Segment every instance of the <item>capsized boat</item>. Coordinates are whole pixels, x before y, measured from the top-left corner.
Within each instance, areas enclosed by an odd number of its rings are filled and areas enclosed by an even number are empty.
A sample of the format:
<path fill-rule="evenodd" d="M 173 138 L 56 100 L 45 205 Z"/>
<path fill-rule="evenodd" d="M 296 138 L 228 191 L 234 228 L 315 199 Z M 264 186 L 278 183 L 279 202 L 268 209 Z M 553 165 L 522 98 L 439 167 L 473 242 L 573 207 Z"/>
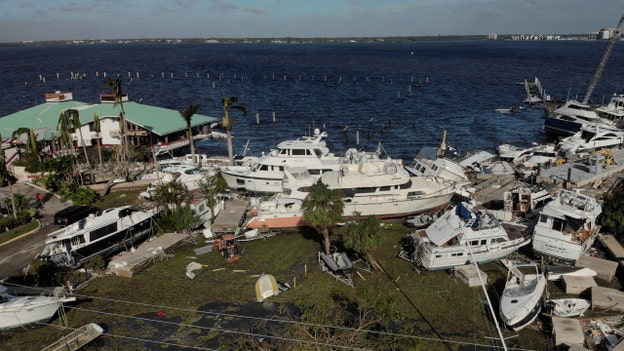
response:
<path fill-rule="evenodd" d="M 581 256 L 586 254 L 593 244 L 599 232 L 600 228 L 596 221 L 602 211 L 602 207 L 594 197 L 582 194 L 579 190 L 560 189 L 554 199 L 545 205 L 539 213 L 539 218 L 534 228 L 532 243 L 532 247 L 535 254 L 550 260 L 573 265 Z"/>
<path fill-rule="evenodd" d="M 409 243 L 399 255 L 413 262 L 419 267 L 429 270 L 444 269 L 451 268 L 473 262 L 481 263 L 496 260 L 508 255 L 530 242 L 530 236 L 526 225 L 504 222 L 485 211 L 473 211 L 467 203 L 458 203 L 453 209 L 446 212 L 427 228 L 415 231 L 408 238 Z"/>
<path fill-rule="evenodd" d="M 77 268 L 91 258 L 98 256 L 105 258 L 116 252 L 130 247 L 135 243 L 144 239 L 153 234 L 153 218 L 158 213 L 156 209 L 141 211 L 135 210 L 129 206 L 104 209 L 99 215 L 92 214 L 85 218 L 68 226 L 48 234 L 43 251 L 38 257 L 51 262 L 60 267 Z"/>
<path fill-rule="evenodd" d="M 16 296 L 9 294 L 6 286 L 0 285 L 0 330 L 9 329 L 23 326 L 38 322 L 46 322 L 52 318 L 57 312 L 63 303 L 76 301 L 76 297 L 65 296 L 63 289 L 57 290 L 55 295 L 49 296 Z"/>
<path fill-rule="evenodd" d="M 537 263 L 533 262 L 532 263 L 514 264 L 509 267 L 506 283 L 500 299 L 500 304 L 499 311 L 501 319 L 506 326 L 515 331 L 520 330 L 532 323 L 540 313 L 543 304 L 543 300 L 547 286 L 547 279 Z"/>
<path fill-rule="evenodd" d="M 256 297 L 258 302 L 262 302 L 269 297 L 279 295 L 280 291 L 279 286 L 274 276 L 269 274 L 262 274 L 257 280 L 255 286 Z"/>

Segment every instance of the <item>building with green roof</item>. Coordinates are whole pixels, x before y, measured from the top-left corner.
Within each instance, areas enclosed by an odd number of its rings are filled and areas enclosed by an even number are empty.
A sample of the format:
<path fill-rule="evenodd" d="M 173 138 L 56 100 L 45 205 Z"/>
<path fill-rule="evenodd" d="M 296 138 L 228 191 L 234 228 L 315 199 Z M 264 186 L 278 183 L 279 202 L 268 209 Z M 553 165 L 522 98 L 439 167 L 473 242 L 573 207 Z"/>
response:
<path fill-rule="evenodd" d="M 98 138 L 102 146 L 110 146 L 121 145 L 121 136 L 119 123 L 121 110 L 120 104 L 115 104 L 112 94 L 101 94 L 99 104 L 85 103 L 73 100 L 72 92 L 54 92 L 46 95 L 46 102 L 0 118 L 0 133 L 5 139 L 11 136 L 16 131 L 23 128 L 29 128 L 34 131 L 41 150 L 52 155 L 57 152 L 59 132 L 57 130 L 60 115 L 64 110 L 71 109 L 78 111 L 85 146 L 90 146 L 97 143 Z M 172 151 L 189 145 L 186 122 L 181 116 L 179 111 L 141 104 L 129 100 L 125 92 L 122 101 L 126 123 L 126 136 L 130 145 L 149 147 L 160 153 Z M 207 138 L 211 134 L 210 125 L 218 121 L 215 117 L 194 114 L 191 119 L 191 123 L 193 134 L 195 140 Z M 77 130 L 70 135 L 76 146 L 82 146 L 80 134 Z M 94 118 L 95 114 L 100 118 L 101 133 L 97 134 L 94 130 Z M 11 142 L 14 146 L 25 143 L 27 136 L 23 134 Z M 7 144 L 3 144 L 3 148 L 11 147 Z M 7 156 L 14 154 L 6 151 Z"/>

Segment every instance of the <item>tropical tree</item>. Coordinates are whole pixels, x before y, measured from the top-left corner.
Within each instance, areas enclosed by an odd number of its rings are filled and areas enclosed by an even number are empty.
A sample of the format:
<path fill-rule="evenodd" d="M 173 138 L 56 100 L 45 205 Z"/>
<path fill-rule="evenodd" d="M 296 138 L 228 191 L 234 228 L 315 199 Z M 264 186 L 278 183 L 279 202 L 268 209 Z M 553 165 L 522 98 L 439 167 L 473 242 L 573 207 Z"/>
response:
<path fill-rule="evenodd" d="M 218 194 L 223 193 L 228 187 L 226 180 L 223 177 L 221 173 L 217 170 L 215 174 L 210 176 L 206 177 L 206 179 L 199 182 L 199 186 L 204 196 L 205 196 L 208 207 L 211 209 L 211 221 L 215 222 L 214 221 L 215 217 L 215 208 L 217 204 L 217 198 Z"/>
<path fill-rule="evenodd" d="M 234 109 L 238 110 L 242 112 L 244 116 L 248 113 L 245 107 L 241 105 L 235 105 L 238 101 L 237 97 L 232 96 L 227 98 L 222 99 L 222 104 L 224 111 L 224 117 L 222 123 L 223 126 L 226 130 L 229 161 L 229 165 L 234 165 L 233 151 L 232 142 L 232 137 L 231 133 L 235 120 L 230 114 L 230 109 Z"/>
<path fill-rule="evenodd" d="M 67 119 L 70 123 L 71 127 L 74 131 L 78 129 L 84 154 L 87 166 L 90 167 L 90 162 L 88 156 L 86 147 L 83 136 L 82 129 L 82 124 L 80 120 L 78 110 L 72 109 L 67 109 L 62 113 L 68 115 Z"/>
<path fill-rule="evenodd" d="M 72 151 L 71 154 L 73 158 L 74 152 L 74 147 L 73 143 L 71 139 L 70 132 L 72 128 L 71 113 L 67 113 L 67 110 L 62 110 L 57 124 L 57 131 L 58 131 L 61 144 Z"/>
<path fill-rule="evenodd" d="M 620 183 L 609 192 L 608 192 L 604 198 L 604 202 L 602 214 L 599 218 L 600 224 L 612 233 L 620 242 L 624 242 L 624 183 Z"/>
<path fill-rule="evenodd" d="M 12 182 L 11 178 L 6 165 L 6 159 L 4 151 L 0 147 L 0 177 L 2 182 L 4 182 L 4 179 L 7 179 L 11 196 L 11 202 L 13 217 L 15 219 L 17 218 L 15 201 L 15 197 L 13 193 Z M 0 145 L 3 141 L 2 137 L 0 133 Z"/>
<path fill-rule="evenodd" d="M 303 203 L 304 209 L 304 217 L 309 226 L 313 227 L 317 232 L 323 236 L 323 245 L 326 254 L 330 255 L 330 240 L 329 238 L 330 232 L 341 219 L 345 205 L 343 200 L 344 194 L 339 190 L 330 190 L 324 183 L 318 182 L 311 186 L 309 194 L 305 198 Z"/>
<path fill-rule="evenodd" d="M 195 156 L 195 147 L 193 138 L 191 120 L 193 115 L 196 114 L 199 108 L 199 105 L 191 105 L 180 111 L 179 111 L 181 116 L 186 123 L 188 135 L 189 143 L 193 160 L 193 165 L 197 164 L 196 163 Z"/>
<path fill-rule="evenodd" d="M 98 151 L 99 161 L 99 166 L 101 169 L 102 165 L 102 158 L 101 143 L 100 139 L 101 127 L 101 123 L 99 115 L 95 112 L 94 113 L 93 117 L 94 119 L 94 130 L 96 133 L 96 138 Z"/>
<path fill-rule="evenodd" d="M 32 155 L 40 164 L 41 160 L 38 149 L 38 145 L 34 131 L 32 128 L 22 127 L 14 131 L 12 135 L 12 139 L 17 139 L 23 134 L 27 133 L 26 151 Z"/>
<path fill-rule="evenodd" d="M 108 78 L 104 84 L 104 88 L 112 88 L 112 93 L 115 101 L 114 106 L 120 105 L 121 111 L 119 115 L 120 120 L 119 123 L 121 143 L 122 155 L 122 161 L 125 161 L 128 157 L 128 143 L 126 139 L 126 135 L 125 128 L 126 130 L 125 112 L 123 104 L 122 83 L 121 79 L 117 78 L 117 79 Z"/>
<path fill-rule="evenodd" d="M 345 248 L 350 249 L 365 257 L 372 267 L 378 267 L 371 253 L 381 242 L 380 227 L 381 221 L 374 216 L 371 216 L 363 220 L 362 220 L 359 212 L 355 212 L 355 220 L 347 222 L 343 228 L 343 241 Z"/>

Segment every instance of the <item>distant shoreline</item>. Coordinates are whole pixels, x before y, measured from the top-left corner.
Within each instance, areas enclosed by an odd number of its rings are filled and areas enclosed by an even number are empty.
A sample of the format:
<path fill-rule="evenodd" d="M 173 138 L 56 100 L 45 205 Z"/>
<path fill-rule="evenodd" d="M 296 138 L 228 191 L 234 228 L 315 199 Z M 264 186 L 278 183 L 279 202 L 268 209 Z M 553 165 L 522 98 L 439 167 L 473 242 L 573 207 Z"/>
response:
<path fill-rule="evenodd" d="M 135 43 L 148 44 L 152 43 L 157 44 L 169 43 L 173 44 L 190 43 L 202 44 L 233 43 L 263 43 L 270 44 L 281 43 L 285 44 L 308 43 L 391 43 L 425 41 L 450 41 L 473 40 L 512 40 L 519 35 L 504 34 L 500 35 L 496 35 L 496 39 L 489 38 L 489 35 L 456 35 L 422 36 L 378 37 L 343 37 L 321 38 L 304 38 L 288 37 L 266 38 L 174 38 L 130 39 L 95 39 L 73 40 L 35 41 L 26 41 L 18 42 L 0 43 L 0 47 L 13 46 L 32 46 L 98 44 L 131 44 Z M 597 40 L 588 34 L 567 34 L 565 35 L 536 35 L 535 37 L 544 39 L 526 39 L 526 41 L 561 40 Z"/>

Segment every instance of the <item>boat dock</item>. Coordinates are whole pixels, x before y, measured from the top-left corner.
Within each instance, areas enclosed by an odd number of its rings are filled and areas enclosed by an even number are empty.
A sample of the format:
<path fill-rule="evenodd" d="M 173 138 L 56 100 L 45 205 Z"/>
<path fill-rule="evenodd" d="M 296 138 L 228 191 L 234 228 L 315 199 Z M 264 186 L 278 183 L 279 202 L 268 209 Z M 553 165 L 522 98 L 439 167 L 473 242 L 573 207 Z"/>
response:
<path fill-rule="evenodd" d="M 219 212 L 214 221 L 211 228 L 214 234 L 217 235 L 225 233 L 235 233 L 237 229 L 241 226 L 241 221 L 245 214 L 249 205 L 249 200 L 239 199 L 227 199 L 224 204 L 224 208 Z"/>
<path fill-rule="evenodd" d="M 135 274 L 145 269 L 157 260 L 161 260 L 166 258 L 166 254 L 178 246 L 189 238 L 189 234 L 173 233 L 166 233 L 161 236 L 142 244 L 135 249 L 118 254 L 112 258 L 108 266 L 108 271 L 113 274 L 126 277 L 131 277 Z"/>

